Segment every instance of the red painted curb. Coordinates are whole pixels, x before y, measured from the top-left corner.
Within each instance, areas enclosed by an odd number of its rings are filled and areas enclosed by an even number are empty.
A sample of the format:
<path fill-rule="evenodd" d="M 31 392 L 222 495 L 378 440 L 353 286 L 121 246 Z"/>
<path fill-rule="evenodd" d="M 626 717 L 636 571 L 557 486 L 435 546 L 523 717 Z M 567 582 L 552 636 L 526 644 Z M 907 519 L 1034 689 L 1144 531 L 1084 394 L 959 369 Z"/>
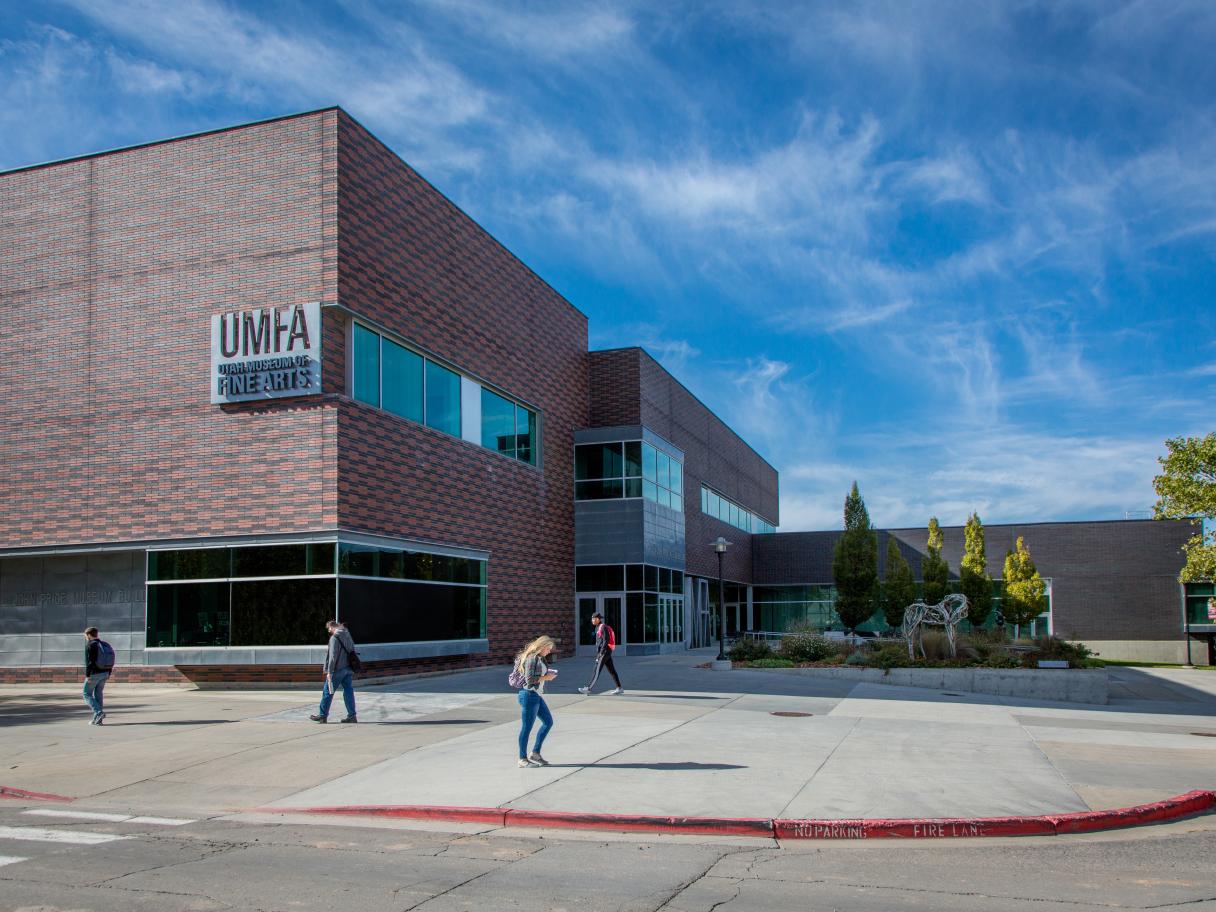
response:
<path fill-rule="evenodd" d="M 72 797 L 63 796 L 52 794 L 32 792 L 12 787 L 0 786 L 0 798 L 38 800 L 64 802 L 71 802 L 76 800 Z"/>
<path fill-rule="evenodd" d="M 262 813 L 354 815 L 485 823 L 503 826 L 744 836 L 784 839 L 967 838 L 1050 835 L 1117 829 L 1182 818 L 1216 809 L 1216 791 L 1197 790 L 1166 800 L 1132 807 L 1070 814 L 988 818 L 816 819 L 731 818 L 592 813 L 501 808 L 454 807 L 419 805 L 389 806 L 353 806 L 256 809 Z"/>

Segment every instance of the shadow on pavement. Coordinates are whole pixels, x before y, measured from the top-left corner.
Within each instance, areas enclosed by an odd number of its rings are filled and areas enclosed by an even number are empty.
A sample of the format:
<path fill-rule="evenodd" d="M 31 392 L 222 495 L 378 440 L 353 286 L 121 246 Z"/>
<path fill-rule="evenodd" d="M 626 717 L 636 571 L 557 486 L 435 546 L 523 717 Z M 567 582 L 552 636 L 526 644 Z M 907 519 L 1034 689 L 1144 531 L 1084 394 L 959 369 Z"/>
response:
<path fill-rule="evenodd" d="M 388 725 L 458 725 L 491 724 L 490 720 L 480 719 L 414 719 L 412 720 L 402 720 L 364 721 L 359 724 Z"/>
<path fill-rule="evenodd" d="M 717 763 L 677 762 L 657 762 L 653 763 L 602 763 L 580 764 L 549 764 L 548 768 L 597 769 L 641 769 L 657 771 L 691 771 L 745 769 L 749 767 L 741 765 Z"/>

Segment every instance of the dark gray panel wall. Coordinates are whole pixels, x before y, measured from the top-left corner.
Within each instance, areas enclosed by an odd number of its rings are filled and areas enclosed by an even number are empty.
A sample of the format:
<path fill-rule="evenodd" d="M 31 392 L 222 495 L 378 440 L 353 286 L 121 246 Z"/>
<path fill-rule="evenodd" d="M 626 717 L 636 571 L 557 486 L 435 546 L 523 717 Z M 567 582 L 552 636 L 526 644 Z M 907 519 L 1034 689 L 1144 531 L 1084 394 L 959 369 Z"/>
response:
<path fill-rule="evenodd" d="M 145 641 L 145 553 L 141 551 L 0 559 L 0 665 L 8 667 L 81 665 L 84 641 L 81 632 L 88 626 L 98 626 L 102 637 L 114 646 L 120 664 L 142 664 Z"/>
<path fill-rule="evenodd" d="M 619 563 L 643 563 L 645 559 L 645 517 L 642 499 L 625 500 L 579 501 L 575 503 L 575 560 L 577 565 Z"/>
<path fill-rule="evenodd" d="M 1181 599 L 1177 576 L 1183 562 L 1180 549 L 1194 529 L 1184 521 L 1129 520 L 1125 521 L 992 525 L 984 527 L 989 574 L 1001 577 L 1005 554 L 1022 535 L 1041 574 L 1052 579 L 1053 621 L 1057 634 L 1068 638 L 1094 640 L 1169 640 L 1181 637 Z M 753 536 L 753 579 L 756 584 L 830 583 L 832 554 L 840 531 Z M 882 531 L 878 533 L 880 574 L 885 570 L 886 535 L 894 535 L 917 577 L 927 541 L 926 528 Z M 964 544 L 963 527 L 943 527 L 943 555 L 956 579 Z"/>

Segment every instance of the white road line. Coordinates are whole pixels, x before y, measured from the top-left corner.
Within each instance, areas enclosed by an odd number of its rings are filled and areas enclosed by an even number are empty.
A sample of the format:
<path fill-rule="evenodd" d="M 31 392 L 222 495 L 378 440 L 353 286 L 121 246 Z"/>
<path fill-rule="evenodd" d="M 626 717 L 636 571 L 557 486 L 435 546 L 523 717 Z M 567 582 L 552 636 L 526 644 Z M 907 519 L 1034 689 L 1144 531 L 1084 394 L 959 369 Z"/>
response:
<path fill-rule="evenodd" d="M 121 822 L 131 820 L 130 815 L 53 809 L 40 809 L 28 809 L 22 812 L 25 815 L 42 816 L 46 817 L 67 818 L 112 822 Z"/>
<path fill-rule="evenodd" d="M 30 841 L 87 845 L 95 845 L 132 838 L 120 835 L 69 830 L 60 830 L 29 827 L 8 827 L 0 826 L 0 839 L 9 839 L 19 841 Z"/>
<path fill-rule="evenodd" d="M 7 865 L 16 863 L 27 860 L 26 858 L 22 857 L 0 855 L 0 867 Z"/>
<path fill-rule="evenodd" d="M 132 816 L 128 815 L 97 812 L 73 811 L 54 809 L 32 809 L 21 812 L 26 815 L 111 822 L 124 822 L 140 824 L 167 826 L 180 826 L 196 822 L 192 819 L 167 818 L 150 816 Z"/>

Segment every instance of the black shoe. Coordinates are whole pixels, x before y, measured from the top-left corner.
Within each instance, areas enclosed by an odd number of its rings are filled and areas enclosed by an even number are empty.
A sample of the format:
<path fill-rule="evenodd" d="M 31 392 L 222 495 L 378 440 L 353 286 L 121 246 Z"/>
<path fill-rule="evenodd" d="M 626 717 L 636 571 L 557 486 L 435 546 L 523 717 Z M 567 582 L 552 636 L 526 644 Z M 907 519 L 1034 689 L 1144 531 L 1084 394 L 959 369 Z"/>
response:
<path fill-rule="evenodd" d="M 340 720 L 341 723 L 357 723 L 358 721 L 356 716 L 350 715 Z"/>
<path fill-rule="evenodd" d="M 327 718 L 328 717 L 316 714 L 308 716 L 310 720 L 318 723 L 324 724 L 327 722 Z"/>

